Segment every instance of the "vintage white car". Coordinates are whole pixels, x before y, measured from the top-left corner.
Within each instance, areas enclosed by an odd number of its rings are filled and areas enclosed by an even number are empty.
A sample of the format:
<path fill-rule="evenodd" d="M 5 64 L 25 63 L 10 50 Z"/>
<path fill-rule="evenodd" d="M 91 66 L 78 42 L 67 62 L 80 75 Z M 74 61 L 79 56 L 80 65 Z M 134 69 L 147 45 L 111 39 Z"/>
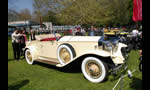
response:
<path fill-rule="evenodd" d="M 78 59 L 82 61 L 81 65 L 81 69 L 83 74 L 85 77 L 85 78 L 94 83 L 98 83 L 104 81 L 107 76 L 108 72 L 111 70 L 116 70 L 116 68 L 118 68 L 122 66 L 126 63 L 126 60 L 122 52 L 122 48 L 127 47 L 127 45 L 120 43 L 116 40 L 113 37 L 113 40 L 109 39 L 112 37 L 100 36 L 64 36 L 62 37 L 58 34 L 49 34 L 45 35 L 39 35 L 35 36 L 36 38 L 36 40 L 27 42 L 26 45 L 25 49 L 24 47 L 25 54 L 25 58 L 28 64 L 33 64 L 34 61 L 37 61 L 54 65 L 57 67 L 64 67 L 69 64 Z"/>

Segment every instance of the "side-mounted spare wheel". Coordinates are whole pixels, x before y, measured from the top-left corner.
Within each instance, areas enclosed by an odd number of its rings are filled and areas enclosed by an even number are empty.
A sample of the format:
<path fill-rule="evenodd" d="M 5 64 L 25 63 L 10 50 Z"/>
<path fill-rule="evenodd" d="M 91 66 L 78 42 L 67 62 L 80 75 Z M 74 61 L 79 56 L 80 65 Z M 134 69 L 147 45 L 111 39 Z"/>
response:
<path fill-rule="evenodd" d="M 86 79 L 94 83 L 98 83 L 104 81 L 107 76 L 108 70 L 108 66 L 103 62 L 99 59 L 94 57 L 88 57 L 84 59 L 81 66 L 82 72 Z"/>
<path fill-rule="evenodd" d="M 25 50 L 25 58 L 28 64 L 33 64 L 33 57 L 31 52 L 30 49 L 26 49 L 28 50 Z"/>
<path fill-rule="evenodd" d="M 63 65 L 64 65 L 74 58 L 75 56 L 75 52 L 71 45 L 67 44 L 63 44 L 59 46 L 57 50 L 57 55 L 59 62 Z"/>

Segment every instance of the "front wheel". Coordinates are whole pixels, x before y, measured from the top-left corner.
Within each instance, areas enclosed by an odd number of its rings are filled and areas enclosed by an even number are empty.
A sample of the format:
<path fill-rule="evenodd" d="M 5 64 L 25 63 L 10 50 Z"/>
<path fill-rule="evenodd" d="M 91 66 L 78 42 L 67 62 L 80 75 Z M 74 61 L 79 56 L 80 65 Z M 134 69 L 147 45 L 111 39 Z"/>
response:
<path fill-rule="evenodd" d="M 94 57 L 88 57 L 84 59 L 81 66 L 82 72 L 86 79 L 94 83 L 98 83 L 104 81 L 107 76 L 108 70 L 108 68 L 106 64 L 99 59 Z"/>

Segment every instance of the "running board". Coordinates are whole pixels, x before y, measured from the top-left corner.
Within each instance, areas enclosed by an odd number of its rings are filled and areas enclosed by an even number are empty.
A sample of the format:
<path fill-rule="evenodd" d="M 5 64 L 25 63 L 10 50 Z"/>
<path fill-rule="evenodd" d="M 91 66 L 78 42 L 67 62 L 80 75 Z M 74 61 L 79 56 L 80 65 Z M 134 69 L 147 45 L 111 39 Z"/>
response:
<path fill-rule="evenodd" d="M 41 59 L 37 59 L 36 61 L 48 64 L 52 65 L 56 65 L 60 63 L 52 61 L 50 61 Z"/>
<path fill-rule="evenodd" d="M 58 59 L 55 58 L 43 57 L 40 56 L 36 61 L 48 64 L 53 65 L 55 65 L 57 67 L 64 67 L 65 65 L 60 64 L 60 61 L 59 63 Z"/>
<path fill-rule="evenodd" d="M 60 64 L 58 60 L 54 58 L 41 57 L 38 57 L 40 58 L 36 60 L 36 61 L 48 64 L 55 65 Z"/>
<path fill-rule="evenodd" d="M 57 67 L 63 67 L 72 62 L 74 60 L 71 60 L 67 63 L 63 65 L 59 62 L 57 58 L 53 58 L 40 56 L 36 61 L 37 61 L 49 64 L 54 65 Z"/>

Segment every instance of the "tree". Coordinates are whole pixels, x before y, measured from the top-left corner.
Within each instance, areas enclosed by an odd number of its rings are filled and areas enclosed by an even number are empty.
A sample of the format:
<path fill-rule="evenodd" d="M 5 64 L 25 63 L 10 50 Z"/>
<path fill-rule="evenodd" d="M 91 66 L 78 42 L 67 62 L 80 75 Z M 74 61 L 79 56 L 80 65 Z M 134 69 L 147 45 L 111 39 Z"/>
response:
<path fill-rule="evenodd" d="M 128 7 L 129 5 L 128 0 L 112 0 L 112 1 L 111 5 L 112 3 L 111 7 L 113 11 L 113 17 L 112 21 L 114 21 L 111 23 L 117 24 L 115 25 L 120 24 L 120 25 L 127 24 L 129 21 L 128 13 L 129 15 Z"/>
<path fill-rule="evenodd" d="M 26 8 L 21 10 L 20 9 L 19 16 L 19 20 L 31 20 L 32 16 L 30 10 Z"/>
<path fill-rule="evenodd" d="M 43 16 L 43 23 L 44 21 L 47 22 L 52 22 L 54 24 L 59 24 L 57 23 L 56 14 L 54 12 L 50 11 L 49 10 L 47 14 Z"/>
<path fill-rule="evenodd" d="M 8 9 L 12 9 L 15 10 L 16 9 L 16 5 L 13 4 L 19 0 L 8 0 Z"/>
<path fill-rule="evenodd" d="M 41 17 L 46 13 L 44 12 L 46 9 L 44 3 L 42 3 L 46 0 L 33 0 L 33 6 L 34 10 L 33 15 L 33 21 L 40 22 L 40 17 Z"/>
<path fill-rule="evenodd" d="M 18 13 L 19 12 L 17 12 L 15 7 L 17 7 L 13 4 L 18 0 L 8 0 L 8 23 L 10 21 L 14 21 L 18 20 L 18 16 L 19 18 Z"/>
<path fill-rule="evenodd" d="M 93 24 L 98 26 L 99 25 L 103 25 L 105 24 L 110 25 L 114 24 L 113 25 L 121 24 L 121 25 L 129 23 L 131 14 L 131 11 L 129 10 L 133 6 L 129 6 L 131 5 L 131 0 L 34 0 L 34 2 L 35 12 L 39 12 L 38 15 L 42 15 L 44 16 L 45 19 L 53 21 L 52 23 L 56 21 L 60 24 L 65 24 L 70 25 L 70 24 L 74 25 L 81 24 L 87 24 L 88 25 Z M 48 11 L 54 13 L 54 15 L 50 13 L 48 13 Z M 50 20 L 50 16 L 52 17 Z M 46 10 L 45 11 L 45 12 L 42 11 Z M 46 15 L 43 15 L 44 13 Z M 53 20 L 54 18 L 55 20 L 55 21 Z"/>
<path fill-rule="evenodd" d="M 40 17 L 42 17 L 43 22 L 44 21 L 48 21 L 53 23 L 54 24 L 59 24 L 57 21 L 56 13 L 57 15 L 59 11 L 60 12 L 59 8 L 60 8 L 59 4 L 57 2 L 60 0 L 56 1 L 58 0 L 33 0 L 34 14 L 34 20 L 36 21 L 40 21 L 39 18 Z"/>
<path fill-rule="evenodd" d="M 133 24 L 135 22 L 132 20 L 133 12 L 133 0 L 128 0 L 129 5 L 128 6 L 129 15 L 128 13 L 129 20 L 129 24 Z"/>
<path fill-rule="evenodd" d="M 75 0 L 71 2 L 70 1 L 69 5 L 63 4 L 67 6 L 66 7 L 64 6 L 65 8 L 63 9 L 59 18 L 62 19 L 63 19 L 64 23 L 77 24 L 91 24 L 106 23 L 110 22 L 112 17 L 111 15 L 112 11 L 109 9 L 110 5 L 108 1 L 111 1 L 109 0 L 85 0 L 87 1 L 81 0 Z"/>
<path fill-rule="evenodd" d="M 16 10 L 12 9 L 8 9 L 8 22 L 11 21 L 15 21 L 19 20 L 19 14 Z"/>

